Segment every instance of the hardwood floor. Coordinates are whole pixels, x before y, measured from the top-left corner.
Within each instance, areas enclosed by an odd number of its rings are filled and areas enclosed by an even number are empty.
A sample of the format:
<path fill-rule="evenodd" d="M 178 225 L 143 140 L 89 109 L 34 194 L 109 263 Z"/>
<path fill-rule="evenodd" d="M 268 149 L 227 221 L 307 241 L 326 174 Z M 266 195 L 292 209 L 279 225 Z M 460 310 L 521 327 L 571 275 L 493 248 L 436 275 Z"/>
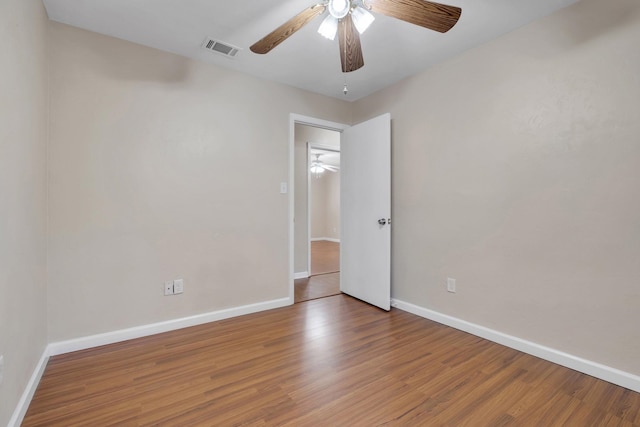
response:
<path fill-rule="evenodd" d="M 388 313 L 342 294 L 278 309 L 51 358 L 24 421 L 24 426 L 138 426 L 142 425 L 187 426 L 477 426 L 640 426 L 640 394 L 639 394 L 396 309 Z"/>
<path fill-rule="evenodd" d="M 304 279 L 298 279 L 294 281 L 294 302 L 297 303 L 319 298 L 336 295 L 340 294 L 340 277 L 339 273 L 340 265 L 340 244 L 335 242 L 323 241 L 311 242 L 311 277 Z"/>
<path fill-rule="evenodd" d="M 340 272 L 336 273 L 331 273 L 314 276 L 304 279 L 298 279 L 294 281 L 294 302 L 297 303 L 319 298 L 336 295 L 340 294 Z"/>
<path fill-rule="evenodd" d="M 310 275 L 312 276 L 322 274 L 340 272 L 340 245 L 339 243 L 322 240 L 311 242 L 311 262 Z"/>

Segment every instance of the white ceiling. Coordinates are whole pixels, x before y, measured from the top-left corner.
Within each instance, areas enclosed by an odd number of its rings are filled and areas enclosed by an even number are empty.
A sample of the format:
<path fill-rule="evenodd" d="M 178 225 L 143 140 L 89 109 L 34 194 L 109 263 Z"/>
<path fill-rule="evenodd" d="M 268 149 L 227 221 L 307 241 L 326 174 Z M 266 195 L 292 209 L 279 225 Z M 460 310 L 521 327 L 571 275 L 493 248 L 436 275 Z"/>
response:
<path fill-rule="evenodd" d="M 249 46 L 286 21 L 319 0 L 236 0 L 232 1 L 212 0 L 44 0 L 49 19 L 225 67 L 314 92 L 351 101 L 359 99 L 457 54 L 571 4 L 577 0 L 445 0 L 440 2 L 462 7 L 462 17 L 456 26 L 447 33 L 442 34 L 380 15 L 361 38 L 365 67 L 347 75 L 341 72 L 338 42 L 325 39 L 316 32 L 323 18 L 317 18 L 266 55 L 258 55 L 251 52 Z M 202 49 L 201 44 L 207 36 L 243 48 L 234 60 Z M 343 95 L 345 77 L 349 88 L 348 95 Z"/>

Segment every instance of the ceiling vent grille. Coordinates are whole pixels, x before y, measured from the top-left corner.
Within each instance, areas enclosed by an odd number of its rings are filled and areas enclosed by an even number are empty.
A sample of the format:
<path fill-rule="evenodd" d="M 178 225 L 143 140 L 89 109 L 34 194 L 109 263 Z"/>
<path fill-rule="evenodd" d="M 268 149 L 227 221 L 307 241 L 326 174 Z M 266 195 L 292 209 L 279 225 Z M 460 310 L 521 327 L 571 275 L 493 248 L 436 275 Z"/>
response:
<path fill-rule="evenodd" d="M 211 38 L 206 38 L 201 47 L 207 50 L 224 56 L 230 58 L 235 58 L 238 53 L 241 49 L 232 45 L 215 40 Z"/>

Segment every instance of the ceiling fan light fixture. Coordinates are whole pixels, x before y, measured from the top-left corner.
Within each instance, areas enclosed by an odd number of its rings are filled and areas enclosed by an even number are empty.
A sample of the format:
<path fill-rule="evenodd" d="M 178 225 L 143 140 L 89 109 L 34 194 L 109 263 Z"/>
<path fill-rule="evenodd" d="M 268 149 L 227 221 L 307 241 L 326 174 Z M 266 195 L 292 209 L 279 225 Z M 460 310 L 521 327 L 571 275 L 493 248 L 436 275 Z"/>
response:
<path fill-rule="evenodd" d="M 366 30 L 373 22 L 376 18 L 370 12 L 363 8 L 358 6 L 352 10 L 352 16 L 353 22 L 359 34 L 363 34 Z"/>
<path fill-rule="evenodd" d="M 313 164 L 310 168 L 310 172 L 313 174 L 318 175 L 322 174 L 324 172 L 324 168 L 317 164 Z"/>
<path fill-rule="evenodd" d="M 338 20 L 344 18 L 349 12 L 351 8 L 351 0 L 329 0 L 328 7 L 329 12 L 331 16 Z"/>
<path fill-rule="evenodd" d="M 330 14 L 323 20 L 323 21 L 318 29 L 318 33 L 324 37 L 330 40 L 334 40 L 337 33 L 338 27 L 338 20 Z"/>

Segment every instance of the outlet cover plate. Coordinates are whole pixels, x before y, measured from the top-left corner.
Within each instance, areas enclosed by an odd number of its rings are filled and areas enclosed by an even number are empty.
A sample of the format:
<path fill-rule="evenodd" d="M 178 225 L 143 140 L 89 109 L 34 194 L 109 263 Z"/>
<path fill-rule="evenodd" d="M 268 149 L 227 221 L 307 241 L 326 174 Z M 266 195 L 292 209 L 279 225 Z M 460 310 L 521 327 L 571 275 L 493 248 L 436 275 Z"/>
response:
<path fill-rule="evenodd" d="M 0 383 L 1 385 L 3 381 L 3 377 L 4 361 L 4 356 L 2 355 L 0 355 Z"/>
<path fill-rule="evenodd" d="M 447 288 L 448 292 L 455 293 L 456 291 L 456 280 L 451 278 L 447 278 Z"/>
<path fill-rule="evenodd" d="M 174 285 L 173 281 L 166 281 L 164 287 L 164 295 L 166 296 L 175 294 L 174 293 Z"/>

